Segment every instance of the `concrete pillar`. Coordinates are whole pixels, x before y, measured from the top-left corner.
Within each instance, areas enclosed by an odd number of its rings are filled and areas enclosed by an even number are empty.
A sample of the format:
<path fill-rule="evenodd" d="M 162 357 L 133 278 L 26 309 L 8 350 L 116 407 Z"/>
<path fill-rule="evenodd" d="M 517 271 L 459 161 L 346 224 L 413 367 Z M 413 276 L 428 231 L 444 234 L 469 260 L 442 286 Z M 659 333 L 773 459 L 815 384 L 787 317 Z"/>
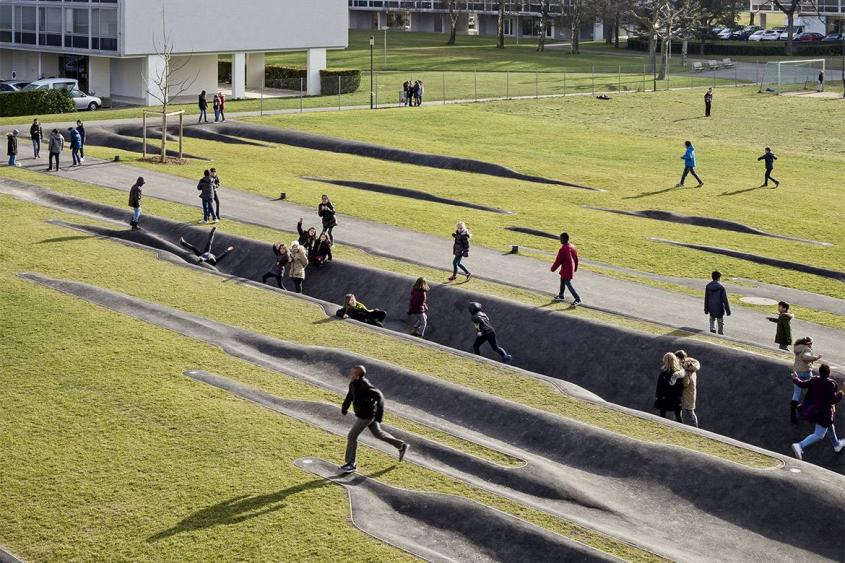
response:
<path fill-rule="evenodd" d="M 307 95 L 319 95 L 321 92 L 321 80 L 320 71 L 326 69 L 326 48 L 316 48 L 307 50 Z"/>
<path fill-rule="evenodd" d="M 90 93 L 99 97 L 104 98 L 111 97 L 111 59 L 104 57 L 89 56 L 89 86 Z"/>
<path fill-rule="evenodd" d="M 144 88 L 143 99 L 145 105 L 160 105 L 163 97 L 163 94 L 157 82 L 161 83 L 161 78 L 164 73 L 165 62 L 162 56 L 156 54 L 147 56 L 145 63 L 143 87 Z"/>
<path fill-rule="evenodd" d="M 260 90 L 264 84 L 265 70 L 265 53 L 248 53 L 246 60 L 246 87 L 253 90 Z"/>
<path fill-rule="evenodd" d="M 767 14 L 761 12 L 760 14 L 759 12 L 759 20 L 758 25 L 763 28 L 765 29 L 767 25 Z"/>
<path fill-rule="evenodd" d="M 595 20 L 593 27 L 593 35 L 592 39 L 595 41 L 604 41 L 604 23 L 600 20 Z"/>
<path fill-rule="evenodd" d="M 246 82 L 246 54 L 242 52 L 233 53 L 232 58 L 232 99 L 241 99 L 245 98 Z"/>

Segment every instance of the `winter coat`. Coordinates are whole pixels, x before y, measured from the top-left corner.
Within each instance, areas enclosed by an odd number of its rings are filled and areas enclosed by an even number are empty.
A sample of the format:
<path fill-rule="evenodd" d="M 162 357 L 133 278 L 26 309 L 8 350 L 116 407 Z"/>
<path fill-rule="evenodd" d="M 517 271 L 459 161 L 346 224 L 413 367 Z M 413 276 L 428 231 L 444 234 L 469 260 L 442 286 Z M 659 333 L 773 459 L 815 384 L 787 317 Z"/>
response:
<path fill-rule="evenodd" d="M 468 257 L 470 245 L 469 243 L 470 235 L 468 231 L 464 230 L 451 234 L 455 240 L 453 246 L 453 256 L 459 256 Z"/>
<path fill-rule="evenodd" d="M 481 311 L 481 305 L 474 302 L 470 304 L 469 311 L 471 315 L 471 319 L 475 327 L 477 333 L 484 335 L 495 333 L 495 329 L 487 315 Z"/>
<path fill-rule="evenodd" d="M 421 289 L 414 288 L 411 292 L 410 305 L 409 303 L 408 314 L 422 314 L 428 311 L 427 300 L 427 292 Z"/>
<path fill-rule="evenodd" d="M 42 127 L 38 124 L 32 124 L 30 128 L 30 136 L 33 140 L 37 139 L 39 141 L 43 139 L 43 132 Z"/>
<path fill-rule="evenodd" d="M 210 176 L 204 176 L 199 182 L 197 186 L 197 190 L 200 191 L 199 197 L 204 200 L 213 200 L 214 194 L 214 185 L 212 180 Z"/>
<path fill-rule="evenodd" d="M 707 284 L 705 291 L 704 310 L 705 314 L 709 314 L 711 317 L 720 318 L 726 314 L 730 316 L 731 312 L 726 290 L 720 282 L 714 280 Z"/>
<path fill-rule="evenodd" d="M 206 95 L 201 94 L 199 95 L 198 96 L 198 106 L 200 110 L 206 110 L 208 105 Z"/>
<path fill-rule="evenodd" d="M 792 313 L 782 313 L 776 318 L 770 318 L 771 321 L 777 323 L 775 341 L 778 344 L 787 346 L 792 343 L 791 327 L 790 323 L 794 316 Z"/>
<path fill-rule="evenodd" d="M 704 98 L 705 103 L 712 103 L 713 93 L 708 91 L 708 92 L 705 93 Z"/>
<path fill-rule="evenodd" d="M 312 255 L 309 259 L 318 264 L 321 264 L 326 261 L 331 261 L 332 259 L 331 243 L 328 241 L 320 241 L 318 240 L 312 251 Z"/>
<path fill-rule="evenodd" d="M 765 168 L 771 170 L 773 169 L 774 161 L 778 159 L 773 153 L 769 152 L 757 158 L 758 161 L 763 160 L 765 161 Z"/>
<path fill-rule="evenodd" d="M 219 108 L 221 111 L 225 109 L 225 103 L 226 99 L 224 94 L 220 94 L 219 99 Z"/>
<path fill-rule="evenodd" d="M 277 258 L 272 270 L 273 273 L 280 276 L 283 276 L 285 267 L 290 261 L 290 257 L 287 251 L 282 254 L 280 247 L 276 244 L 273 245 L 273 250 Z"/>
<path fill-rule="evenodd" d="M 298 241 L 301 246 L 305 249 L 308 255 L 311 255 L 314 246 L 316 242 L 316 235 L 309 235 L 308 231 L 304 230 L 302 227 L 301 221 L 297 225 L 297 231 L 299 235 Z"/>
<path fill-rule="evenodd" d="M 660 372 L 657 380 L 656 393 L 654 408 L 663 411 L 676 411 L 682 408 L 683 379 L 680 379 L 684 372 L 678 372 L 676 381 L 674 385 L 669 384 L 674 373 L 665 369 Z"/>
<path fill-rule="evenodd" d="M 213 99 L 213 106 L 215 110 L 219 109 L 221 104 L 220 103 L 220 97 L 216 95 L 215 95 Z"/>
<path fill-rule="evenodd" d="M 347 315 L 350 319 L 371 324 L 374 319 L 373 313 L 381 311 L 377 309 L 370 309 L 363 303 L 357 300 L 354 306 L 345 306 L 336 311 L 336 316 L 341 318 Z"/>
<path fill-rule="evenodd" d="M 324 204 L 321 202 L 318 206 L 318 214 L 322 220 L 322 225 L 324 229 L 336 226 L 337 222 L 335 216 L 335 211 L 332 203 L 330 202 Z"/>
<path fill-rule="evenodd" d="M 799 344 L 794 347 L 793 351 L 795 356 L 793 367 L 793 370 L 798 373 L 812 371 L 814 362 L 821 358 L 813 352 L 812 347 L 805 344 Z"/>
<path fill-rule="evenodd" d="M 692 168 L 696 167 L 696 163 L 695 150 L 693 146 L 688 146 L 682 158 L 684 161 L 686 167 Z"/>
<path fill-rule="evenodd" d="M 298 251 L 291 251 L 289 261 L 291 265 L 289 275 L 290 278 L 301 279 L 305 279 L 305 269 L 309 262 L 305 250 L 300 246 Z"/>
<path fill-rule="evenodd" d="M 84 125 L 78 125 L 75 130 L 77 131 L 80 136 L 80 140 L 81 146 L 84 146 L 85 144 L 86 137 L 86 133 Z"/>
<path fill-rule="evenodd" d="M 63 149 L 65 140 L 61 133 L 51 133 L 49 140 L 49 152 L 53 154 L 59 154 Z"/>
<path fill-rule="evenodd" d="M 803 381 L 797 377 L 793 377 L 793 383 L 802 388 L 807 388 L 808 392 L 799 408 L 799 413 L 804 420 L 824 427 L 829 427 L 833 424 L 835 417 L 835 406 L 843 397 L 843 392 L 837 390 L 835 380 L 815 376 Z"/>
<path fill-rule="evenodd" d="M 682 408 L 686 410 L 695 410 L 696 406 L 697 392 L 697 379 L 698 371 L 700 368 L 700 363 L 696 361 L 693 363 L 694 371 L 691 372 L 684 370 L 684 376 L 682 380 Z"/>
<path fill-rule="evenodd" d="M 75 129 L 71 129 L 69 132 L 70 138 L 70 144 L 72 149 L 78 149 L 82 147 L 82 138 L 79 132 Z"/>
<path fill-rule="evenodd" d="M 378 422 L 382 422 L 384 401 L 382 393 L 377 389 L 364 377 L 360 377 L 349 384 L 348 392 L 343 402 L 341 410 L 343 414 L 347 413 L 351 405 L 356 417 L 367 420 L 374 419 Z"/>
<path fill-rule="evenodd" d="M 561 246 L 558 252 L 550 271 L 555 272 L 560 266 L 560 277 L 565 280 L 572 280 L 578 268 L 578 257 L 577 248 L 569 242 Z"/>
<path fill-rule="evenodd" d="M 6 137 L 8 138 L 7 151 L 7 155 L 12 156 L 17 155 L 18 151 L 18 144 L 17 135 L 10 134 Z"/>
<path fill-rule="evenodd" d="M 142 186 L 137 183 L 130 188 L 128 203 L 129 207 L 133 208 L 137 208 L 141 207 L 142 193 Z"/>

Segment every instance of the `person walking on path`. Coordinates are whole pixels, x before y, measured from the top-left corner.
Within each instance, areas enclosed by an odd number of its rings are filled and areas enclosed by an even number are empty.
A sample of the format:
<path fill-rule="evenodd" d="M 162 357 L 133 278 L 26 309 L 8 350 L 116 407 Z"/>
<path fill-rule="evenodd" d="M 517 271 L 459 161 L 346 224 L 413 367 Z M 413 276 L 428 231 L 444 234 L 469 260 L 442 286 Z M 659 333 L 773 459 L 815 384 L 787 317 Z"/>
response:
<path fill-rule="evenodd" d="M 81 120 L 77 120 L 76 125 L 76 130 L 80 136 L 79 159 L 80 164 L 84 163 L 84 150 L 86 142 L 86 133 L 84 125 Z"/>
<path fill-rule="evenodd" d="M 55 170 L 60 171 L 60 153 L 63 151 L 65 139 L 57 129 L 53 129 L 48 142 L 48 167 L 47 171 L 53 171 L 53 162 L 55 159 Z"/>
<path fill-rule="evenodd" d="M 375 326 L 382 327 L 387 314 L 385 311 L 378 309 L 370 309 L 356 298 L 354 294 L 350 293 L 345 295 L 345 305 L 336 312 L 336 316 L 345 319 L 351 319 Z"/>
<path fill-rule="evenodd" d="M 142 188 L 145 183 L 144 177 L 139 177 L 135 183 L 131 188 L 129 194 L 128 204 L 133 210 L 130 225 L 133 230 L 139 229 L 139 221 L 141 214 L 142 192 Z"/>
<path fill-rule="evenodd" d="M 793 371 L 799 380 L 804 381 L 809 380 L 812 376 L 813 363 L 821 359 L 823 355 L 814 353 L 812 348 L 813 342 L 812 337 L 804 337 L 795 341 L 793 349 L 795 360 L 794 358 Z M 793 424 L 798 424 L 797 411 L 801 396 L 801 386 L 794 383 L 790 406 L 790 417 Z"/>
<path fill-rule="evenodd" d="M 218 92 L 219 107 L 219 111 L 220 121 L 225 121 L 225 104 L 226 100 L 225 96 L 222 92 Z"/>
<path fill-rule="evenodd" d="M 7 135 L 7 147 L 8 165 L 13 167 L 21 165 L 17 162 L 18 146 L 18 136 L 20 131 L 16 129 Z"/>
<path fill-rule="evenodd" d="M 73 127 L 68 128 L 70 144 L 71 148 L 72 160 L 72 166 L 77 166 L 81 164 L 79 153 L 82 145 L 81 136 L 77 130 Z"/>
<path fill-rule="evenodd" d="M 262 276 L 262 283 L 266 284 L 269 278 L 276 278 L 279 289 L 286 290 L 283 281 L 285 270 L 285 266 L 289 263 L 290 258 L 287 246 L 280 242 L 273 245 L 273 251 L 276 258 L 272 269 Z"/>
<path fill-rule="evenodd" d="M 33 150 L 33 156 L 36 160 L 40 158 L 40 154 L 41 144 L 43 140 L 43 131 L 38 119 L 34 119 L 32 124 L 30 128 L 30 136 L 32 144 Z"/>
<path fill-rule="evenodd" d="M 333 237 L 332 230 L 337 225 L 336 214 L 334 207 L 327 194 L 323 194 L 321 197 L 321 202 L 319 203 L 317 212 L 322 222 L 322 230 L 320 234 L 327 234 L 333 244 Z"/>
<path fill-rule="evenodd" d="M 300 217 L 297 224 L 297 231 L 299 236 L 298 241 L 300 245 L 304 248 L 306 253 L 309 257 L 312 256 L 313 250 L 317 240 L 316 228 L 310 227 L 306 230 L 302 228 L 303 218 Z"/>
<path fill-rule="evenodd" d="M 208 223 L 210 218 L 214 223 L 218 223 L 214 208 L 214 190 L 213 179 L 212 181 L 210 170 L 205 170 L 203 178 L 199 182 L 196 189 L 200 192 L 199 196 L 202 202 L 203 216 L 202 224 Z"/>
<path fill-rule="evenodd" d="M 806 380 L 801 380 L 794 371 L 792 375 L 794 385 L 808 389 L 806 396 L 799 409 L 801 417 L 815 425 L 814 432 L 810 434 L 800 442 L 791 445 L 797 459 L 802 460 L 806 448 L 829 435 L 833 444 L 834 452 L 839 453 L 845 448 L 845 439 L 838 439 L 834 425 L 835 417 L 835 405 L 841 401 L 845 392 L 845 384 L 838 389 L 835 381 L 830 378 L 830 367 L 826 364 L 822 364 L 819 369 L 819 375 Z"/>
<path fill-rule="evenodd" d="M 790 304 L 781 300 L 778 304 L 778 317 L 768 317 L 769 321 L 777 323 L 775 341 L 781 350 L 788 350 L 789 346 L 792 342 L 791 329 L 791 321 L 795 316 L 789 312 Z"/>
<path fill-rule="evenodd" d="M 305 250 L 298 241 L 294 241 L 290 247 L 290 265 L 289 276 L 293 281 L 296 293 L 302 293 L 305 276 L 305 271 L 308 264 L 308 258 Z"/>
<path fill-rule="evenodd" d="M 453 282 L 457 277 L 458 267 L 463 271 L 466 277 L 466 281 L 469 281 L 472 275 L 466 267 L 461 263 L 462 259 L 469 256 L 470 242 L 471 235 L 463 221 L 456 224 L 456 232 L 451 235 L 454 239 L 453 248 L 453 271 L 452 276 L 447 279 Z"/>
<path fill-rule="evenodd" d="M 683 386 L 681 382 L 681 378 L 683 374 L 679 361 L 676 355 L 670 352 L 663 355 L 662 368 L 658 376 L 655 395 L 654 409 L 657 409 L 661 417 L 666 418 L 666 413 L 670 411 L 674 413 L 676 421 L 683 422 L 681 417 Z"/>
<path fill-rule="evenodd" d="M 705 290 L 704 309 L 704 313 L 709 315 L 709 328 L 711 333 L 716 333 L 718 328 L 718 334 L 724 335 L 724 315 L 731 316 L 731 311 L 726 290 L 720 281 L 722 274 L 718 271 L 714 271 L 711 275 L 712 281 L 708 283 Z"/>
<path fill-rule="evenodd" d="M 561 246 L 551 267 L 551 271 L 554 272 L 560 267 L 560 286 L 558 294 L 554 298 L 555 301 L 563 301 L 566 288 L 572 293 L 574 299 L 573 306 L 581 304 L 580 297 L 572 284 L 572 280 L 578 268 L 579 262 L 578 257 L 577 248 L 569 242 L 569 234 L 565 232 L 559 236 Z"/>
<path fill-rule="evenodd" d="M 427 312 L 428 308 L 427 301 L 427 295 L 431 288 L 423 277 L 417 279 L 412 288 L 409 306 L 407 315 L 411 317 L 413 322 L 411 335 L 423 338 L 427 327 Z"/>
<path fill-rule="evenodd" d="M 685 166 L 679 183 L 674 187 L 684 187 L 685 180 L 688 174 L 691 174 L 698 181 L 698 185 L 695 187 L 701 187 L 704 185 L 702 180 L 697 174 L 695 170 L 697 165 L 695 153 L 695 149 L 691 142 L 687 140 L 685 144 L 686 149 L 684 154 L 681 158 L 684 162 Z"/>
<path fill-rule="evenodd" d="M 682 385 L 681 408 L 682 408 L 681 419 L 683 423 L 699 427 L 698 419 L 695 412 L 697 395 L 697 376 L 700 369 L 700 364 L 696 359 L 689 357 L 685 357 L 680 363 L 683 373 Z"/>
<path fill-rule="evenodd" d="M 219 221 L 221 218 L 220 211 L 220 207 L 219 192 L 221 181 L 217 173 L 216 168 L 210 168 L 210 174 L 213 186 L 213 202 L 214 200 L 216 219 Z"/>
<path fill-rule="evenodd" d="M 482 310 L 482 305 L 477 302 L 470 302 L 467 306 L 476 331 L 476 339 L 473 345 L 473 349 L 476 355 L 481 355 L 480 347 L 484 342 L 489 342 L 491 348 L 499 354 L 503 363 L 508 363 L 512 360 L 512 356 L 506 352 L 503 348 L 498 345 L 495 329 L 487 315 Z"/>
<path fill-rule="evenodd" d="M 202 90 L 198 97 L 198 101 L 199 115 L 198 123 L 204 122 L 206 123 L 208 122 L 207 113 L 207 108 L 208 104 L 206 91 Z"/>
<path fill-rule="evenodd" d="M 409 445 L 386 432 L 381 427 L 384 411 L 384 396 L 366 377 L 366 368 L 362 365 L 356 365 L 351 368 L 348 373 L 350 383 L 347 394 L 341 407 L 341 412 L 345 417 L 351 405 L 356 419 L 348 434 L 345 456 L 345 464 L 338 469 L 346 474 L 356 471 L 357 445 L 358 437 L 365 429 L 369 429 L 373 436 L 395 447 L 398 451 L 398 458 L 401 463 L 409 449 Z"/>
<path fill-rule="evenodd" d="M 766 147 L 763 156 L 758 157 L 757 161 L 764 160 L 765 166 L 765 171 L 763 187 L 768 186 L 769 179 L 775 183 L 775 188 L 779 187 L 780 182 L 771 176 L 774 166 L 774 162 L 777 158 L 772 151 L 770 147 Z"/>
<path fill-rule="evenodd" d="M 711 111 L 713 95 L 713 89 L 709 87 L 704 96 L 705 108 L 705 117 L 711 117 Z"/>

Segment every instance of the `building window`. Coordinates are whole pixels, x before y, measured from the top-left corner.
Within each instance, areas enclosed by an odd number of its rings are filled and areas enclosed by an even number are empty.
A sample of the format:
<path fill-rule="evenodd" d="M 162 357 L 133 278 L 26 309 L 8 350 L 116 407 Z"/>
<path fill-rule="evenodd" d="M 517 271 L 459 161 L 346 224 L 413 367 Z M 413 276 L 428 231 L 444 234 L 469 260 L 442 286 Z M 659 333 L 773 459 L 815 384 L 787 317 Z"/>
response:
<path fill-rule="evenodd" d="M 62 47 L 62 15 L 61 8 L 55 8 L 51 7 L 45 8 L 40 8 L 39 27 L 39 44 L 45 46 Z"/>
<path fill-rule="evenodd" d="M 76 48 L 89 49 L 89 32 L 90 28 L 89 23 L 89 9 L 65 8 L 65 29 L 64 46 Z"/>
<path fill-rule="evenodd" d="M 117 51 L 117 11 L 113 9 L 99 8 L 95 8 L 91 10 L 92 43 L 91 48 L 96 50 L 113 51 Z"/>
<path fill-rule="evenodd" d="M 13 26 L 12 23 L 12 6 L 8 6 L 0 5 L 0 42 L 11 43 L 12 39 Z"/>
<path fill-rule="evenodd" d="M 514 23 L 513 18 L 505 18 L 503 21 L 503 25 L 504 35 L 509 36 L 514 35 Z"/>
<path fill-rule="evenodd" d="M 36 44 L 36 36 L 35 32 L 36 22 L 36 16 L 35 7 L 21 6 L 15 6 L 15 37 L 14 42 L 21 44 L 27 44 L 32 45 Z"/>

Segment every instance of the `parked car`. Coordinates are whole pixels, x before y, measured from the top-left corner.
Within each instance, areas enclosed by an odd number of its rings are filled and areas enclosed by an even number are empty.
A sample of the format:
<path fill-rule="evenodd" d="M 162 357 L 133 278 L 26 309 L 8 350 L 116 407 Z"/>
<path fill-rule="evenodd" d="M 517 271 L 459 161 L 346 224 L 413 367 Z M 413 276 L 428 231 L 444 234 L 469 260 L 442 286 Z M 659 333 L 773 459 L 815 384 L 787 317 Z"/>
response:
<path fill-rule="evenodd" d="M 88 109 L 86 110 L 94 111 L 98 110 L 102 105 L 102 100 L 98 97 L 90 95 L 76 88 L 70 90 L 70 94 L 73 99 L 76 109 L 81 110 Z"/>
<path fill-rule="evenodd" d="M 845 34 L 841 33 L 830 33 L 821 40 L 824 42 L 833 42 L 835 41 L 840 42 L 845 40 Z"/>
<path fill-rule="evenodd" d="M 793 26 L 793 39 L 801 35 L 804 31 L 804 26 Z M 788 28 L 784 28 L 779 37 L 779 40 L 784 40 L 784 41 L 788 39 Z"/>
<path fill-rule="evenodd" d="M 779 40 L 781 34 L 785 28 L 779 27 L 777 28 L 773 28 L 766 31 L 761 37 L 761 41 L 774 41 Z"/>
<path fill-rule="evenodd" d="M 739 28 L 726 28 L 719 32 L 719 33 L 717 37 L 720 39 L 726 40 L 731 38 L 731 37 L 735 31 L 739 31 Z"/>
<path fill-rule="evenodd" d="M 748 37 L 748 41 L 757 42 L 761 41 L 763 36 L 767 33 L 767 30 L 765 30 L 761 29 L 761 30 L 756 31 Z"/>
<path fill-rule="evenodd" d="M 746 40 L 755 32 L 763 28 L 759 26 L 753 25 L 749 25 L 737 31 L 732 34 L 732 39 L 739 40 Z"/>
<path fill-rule="evenodd" d="M 805 32 L 798 36 L 797 40 L 803 42 L 816 41 L 820 41 L 824 39 L 824 35 L 820 33 L 812 32 Z"/>
<path fill-rule="evenodd" d="M 27 91 L 47 89 L 59 89 L 72 90 L 78 88 L 78 82 L 76 79 L 68 78 L 47 78 L 43 79 L 37 80 L 27 85 L 23 90 Z"/>
<path fill-rule="evenodd" d="M 0 82 L 0 92 L 14 92 L 22 90 L 28 83 L 24 81 L 9 80 L 7 81 Z"/>

